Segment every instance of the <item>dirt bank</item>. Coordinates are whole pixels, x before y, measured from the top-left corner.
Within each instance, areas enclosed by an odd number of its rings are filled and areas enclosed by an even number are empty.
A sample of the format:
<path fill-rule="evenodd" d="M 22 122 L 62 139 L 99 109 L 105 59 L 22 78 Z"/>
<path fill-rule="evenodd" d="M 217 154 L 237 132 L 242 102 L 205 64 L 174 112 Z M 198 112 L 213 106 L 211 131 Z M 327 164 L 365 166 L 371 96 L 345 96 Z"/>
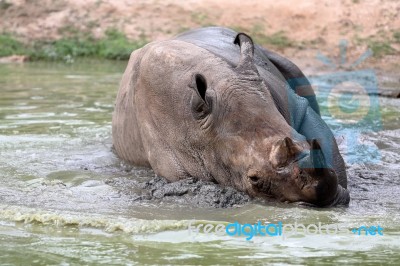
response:
<path fill-rule="evenodd" d="M 183 31 L 193 28 L 212 25 L 225 26 L 248 32 L 261 44 L 286 55 L 297 63 L 307 73 L 314 73 L 333 70 L 315 58 L 318 53 L 324 54 L 335 63 L 339 63 L 339 41 L 343 39 L 347 40 L 347 67 L 370 47 L 375 54 L 355 68 L 374 68 L 377 72 L 389 77 L 392 86 L 399 82 L 398 71 L 400 67 L 400 2 L 396 0 L 348 0 L 330 1 L 326 0 L 282 1 L 268 0 L 256 1 L 222 0 L 218 1 L 208 0 L 190 0 L 186 1 L 170 0 L 121 0 L 117 1 L 105 0 L 0 0 L 0 32 L 9 32 L 25 42 L 44 39 L 51 40 L 60 38 L 67 32 L 73 30 L 89 32 L 96 37 L 102 37 L 108 28 L 115 28 L 124 33 L 131 39 L 145 38 L 149 40 L 159 40 L 168 38 Z"/>

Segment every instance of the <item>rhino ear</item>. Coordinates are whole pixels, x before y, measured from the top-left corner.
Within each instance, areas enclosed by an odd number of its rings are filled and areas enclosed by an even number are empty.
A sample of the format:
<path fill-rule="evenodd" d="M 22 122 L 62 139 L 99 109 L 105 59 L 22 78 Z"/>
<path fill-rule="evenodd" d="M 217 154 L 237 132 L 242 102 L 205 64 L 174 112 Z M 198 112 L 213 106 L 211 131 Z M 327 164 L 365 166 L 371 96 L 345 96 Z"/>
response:
<path fill-rule="evenodd" d="M 301 150 L 289 137 L 284 137 L 286 138 L 281 139 L 276 143 L 273 146 L 270 155 L 270 160 L 273 166 L 276 167 L 280 167 L 288 165 L 289 162 L 292 161 Z"/>
<path fill-rule="evenodd" d="M 251 37 L 244 33 L 238 33 L 235 38 L 234 40 L 234 44 L 236 44 L 240 46 L 241 57 L 241 61 L 247 61 L 251 62 L 253 61 L 254 51 L 254 45 L 253 41 Z"/>
<path fill-rule="evenodd" d="M 239 45 L 241 57 L 237 66 L 236 69 L 239 73 L 246 75 L 250 79 L 258 80 L 259 76 L 258 70 L 254 64 L 254 45 L 253 41 L 251 37 L 244 33 L 238 33 L 234 40 L 234 44 L 235 44 Z"/>
<path fill-rule="evenodd" d="M 199 74 L 196 74 L 194 77 L 195 88 L 197 89 L 198 95 L 203 99 L 201 100 L 205 101 L 205 97 L 207 88 L 207 84 L 206 80 L 203 75 Z"/>
<path fill-rule="evenodd" d="M 204 76 L 200 74 L 194 74 L 194 79 L 191 86 L 195 91 L 197 93 L 193 93 L 191 100 L 191 105 L 193 114 L 197 120 L 198 119 L 201 118 L 205 116 L 209 113 L 211 109 L 209 104 L 206 98 L 207 84 L 206 80 Z"/>

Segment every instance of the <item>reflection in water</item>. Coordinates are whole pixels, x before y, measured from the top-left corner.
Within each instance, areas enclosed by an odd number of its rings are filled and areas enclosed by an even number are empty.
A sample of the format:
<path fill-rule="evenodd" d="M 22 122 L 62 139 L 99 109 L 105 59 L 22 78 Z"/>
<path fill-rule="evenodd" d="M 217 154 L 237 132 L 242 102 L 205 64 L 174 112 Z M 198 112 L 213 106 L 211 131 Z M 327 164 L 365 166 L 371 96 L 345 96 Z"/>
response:
<path fill-rule="evenodd" d="M 119 81 L 126 63 L 86 62 L 72 65 L 37 63 L 21 65 L 0 65 L 0 261 L 7 264 L 54 263 L 109 263 L 170 264 L 230 264 L 247 263 L 258 264 L 280 262 L 292 264 L 336 262 L 348 262 L 391 263 L 399 260 L 400 182 L 400 128 L 398 100 L 381 98 L 382 131 L 365 133 L 361 138 L 366 143 L 380 152 L 374 164 L 358 161 L 348 166 L 349 184 L 352 200 L 348 208 L 312 209 L 277 203 L 249 203 L 241 207 L 222 209 L 198 207 L 180 201 L 162 200 L 137 201 L 138 182 L 144 182 L 155 176 L 151 170 L 130 167 L 120 162 L 111 151 L 111 115 Z M 337 224 L 351 228 L 367 225 L 381 225 L 384 229 L 384 236 L 371 237 L 342 234 L 334 236 L 308 235 L 297 235 L 286 239 L 255 237 L 250 242 L 238 237 L 210 235 L 189 235 L 186 230 L 188 221 L 193 219 L 211 222 L 215 221 L 253 223 L 260 219 L 268 222 Z M 340 147 L 347 158 L 372 156 L 362 145 L 355 149 L 347 149 L 343 140 Z M 344 130 L 334 120 L 327 120 L 339 136 Z"/>

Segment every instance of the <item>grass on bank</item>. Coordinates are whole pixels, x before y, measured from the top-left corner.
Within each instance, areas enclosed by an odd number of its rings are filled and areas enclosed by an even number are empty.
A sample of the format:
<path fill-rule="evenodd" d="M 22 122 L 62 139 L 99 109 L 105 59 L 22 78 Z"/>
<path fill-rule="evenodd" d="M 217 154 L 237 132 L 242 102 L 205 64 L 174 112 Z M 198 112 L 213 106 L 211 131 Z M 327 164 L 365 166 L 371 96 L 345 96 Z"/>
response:
<path fill-rule="evenodd" d="M 23 44 L 12 37 L 11 35 L 7 34 L 0 34 L 0 57 L 7 56 L 15 54 L 25 54 L 26 50 Z"/>
<path fill-rule="evenodd" d="M 281 31 L 276 32 L 270 35 L 265 34 L 264 31 L 264 26 L 261 24 L 256 23 L 252 26 L 253 27 L 249 29 L 238 26 L 234 26 L 233 29 L 239 32 L 245 32 L 249 34 L 254 40 L 259 45 L 268 47 L 271 46 L 276 48 L 280 48 L 282 49 L 290 47 L 295 47 L 299 45 L 293 40 L 292 40 L 288 37 L 287 37 L 285 32 Z"/>
<path fill-rule="evenodd" d="M 375 57 L 380 58 L 386 55 L 391 55 L 398 54 L 398 50 L 394 48 L 393 44 L 400 44 L 400 31 L 394 31 L 392 35 L 393 36 L 391 36 L 384 32 L 381 32 L 375 35 L 371 36 L 367 38 L 361 38 L 357 36 L 356 35 L 355 40 L 356 44 L 361 45 L 365 45 L 365 44 L 372 50 L 374 58 Z"/>
<path fill-rule="evenodd" d="M 133 41 L 129 40 L 124 34 L 114 29 L 110 29 L 105 32 L 105 36 L 100 39 L 96 39 L 88 33 L 86 35 L 75 32 L 61 39 L 49 41 L 45 40 L 36 41 L 32 44 L 25 44 L 15 39 L 9 34 L 0 34 L 0 56 L 19 55 L 27 55 L 31 60 L 66 61 L 70 61 L 78 57 L 86 57 L 101 58 L 117 60 L 125 60 L 129 59 L 130 53 L 134 50 L 140 48 L 148 42 L 143 35 L 139 40 Z"/>
<path fill-rule="evenodd" d="M 56 40 L 41 40 L 28 44 L 19 41 L 10 34 L 6 33 L 0 34 L 0 57 L 15 55 L 26 55 L 32 60 L 59 61 L 71 62 L 74 58 L 83 57 L 100 58 L 118 60 L 127 60 L 133 50 L 140 48 L 148 42 L 143 33 L 138 40 L 130 40 L 121 32 L 115 29 L 108 29 L 103 38 L 97 39 L 90 34 L 71 27 L 66 27 L 60 32 L 63 38 Z M 236 30 L 246 32 L 252 36 L 257 43 L 263 46 L 281 49 L 290 47 L 302 49 L 309 46 L 313 43 L 299 43 L 291 39 L 282 31 L 267 35 L 264 32 L 264 27 L 260 24 L 255 24 L 252 28 L 246 29 L 239 27 L 232 27 Z M 387 55 L 395 54 L 398 52 L 391 44 L 400 44 L 400 31 L 394 31 L 390 37 L 384 36 L 386 38 L 374 36 L 367 38 L 363 38 L 355 37 L 356 44 L 363 45 L 367 45 L 373 52 L 374 57 L 380 57 Z M 184 29 L 189 31 L 189 28 Z M 319 44 L 313 44 L 314 46 Z"/>

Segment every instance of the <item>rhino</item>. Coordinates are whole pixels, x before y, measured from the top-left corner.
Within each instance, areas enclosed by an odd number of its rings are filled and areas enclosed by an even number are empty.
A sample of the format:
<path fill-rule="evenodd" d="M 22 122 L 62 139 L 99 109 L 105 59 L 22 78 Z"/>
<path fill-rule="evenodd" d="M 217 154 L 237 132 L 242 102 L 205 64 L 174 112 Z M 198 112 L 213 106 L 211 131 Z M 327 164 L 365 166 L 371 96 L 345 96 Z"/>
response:
<path fill-rule="evenodd" d="M 134 165 L 151 167 L 155 173 L 171 182 L 187 178 L 194 178 L 217 183 L 224 187 L 230 186 L 255 198 L 262 198 L 321 207 L 347 205 L 350 199 L 344 162 L 333 134 L 321 117 L 315 94 L 309 82 L 300 69 L 289 60 L 254 43 L 249 35 L 220 27 L 208 27 L 189 31 L 167 40 L 152 42 L 132 53 L 122 78 L 116 100 L 112 121 L 113 146 L 118 157 Z"/>

